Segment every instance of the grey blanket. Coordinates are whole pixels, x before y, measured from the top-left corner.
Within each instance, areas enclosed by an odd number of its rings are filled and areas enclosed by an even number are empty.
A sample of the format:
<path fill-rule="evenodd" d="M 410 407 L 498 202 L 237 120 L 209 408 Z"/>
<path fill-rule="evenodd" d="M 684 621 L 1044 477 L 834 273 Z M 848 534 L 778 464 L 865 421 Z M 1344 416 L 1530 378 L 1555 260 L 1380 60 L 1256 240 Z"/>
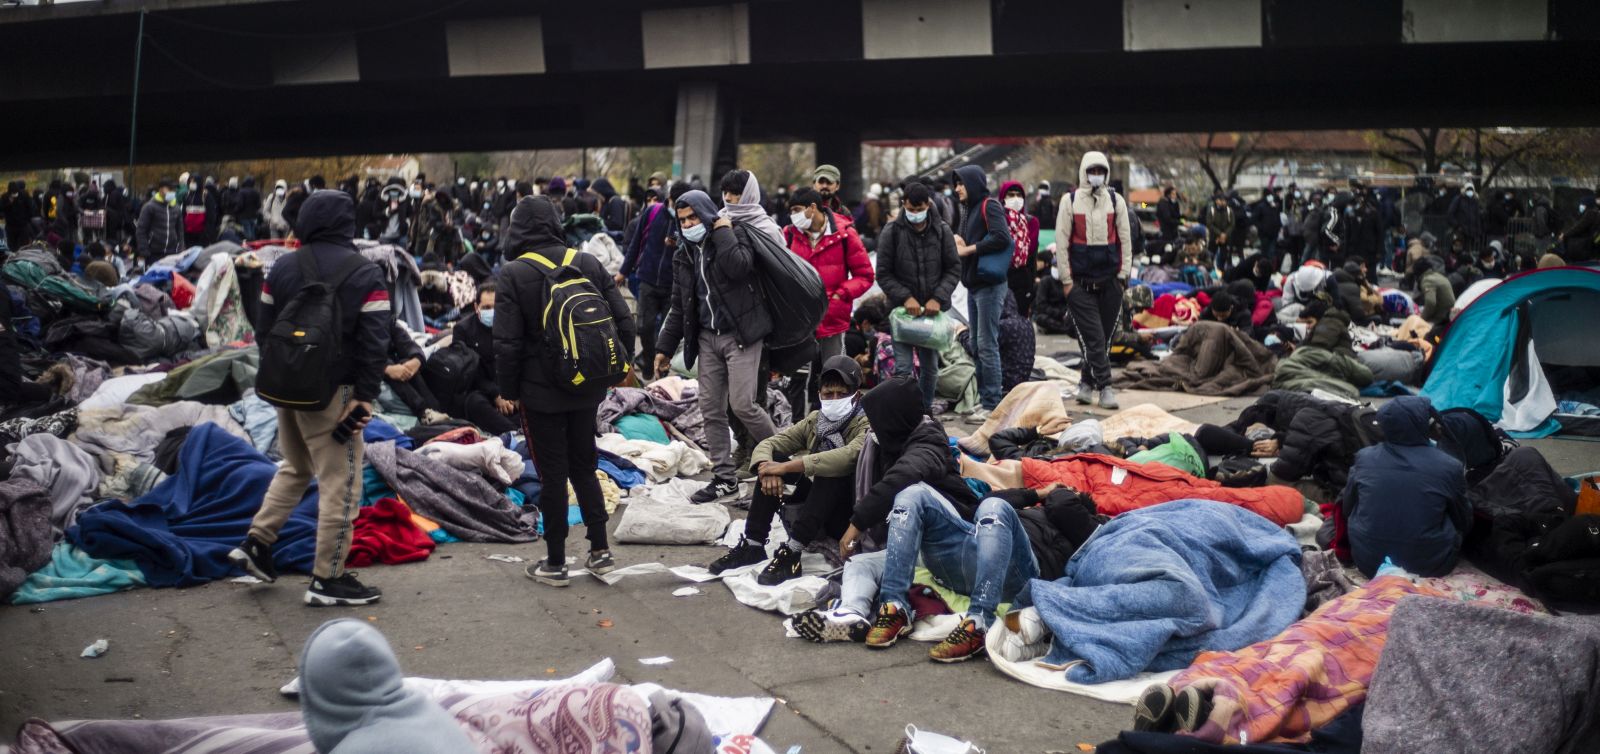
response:
<path fill-rule="evenodd" d="M 50 521 L 50 497 L 44 488 L 30 481 L 14 479 L 0 483 L 0 603 L 8 598 L 30 573 L 43 567 L 50 561 L 53 542 Z"/>
<path fill-rule="evenodd" d="M 209 421 L 215 423 L 229 433 L 247 441 L 252 439 L 230 415 L 227 406 L 210 405 L 189 401 L 181 401 L 158 407 L 125 404 L 112 408 L 82 411 L 77 417 L 76 432 L 69 438 L 98 459 L 102 473 L 115 474 L 115 454 L 124 454 L 139 462 L 147 463 L 153 460 L 156 448 L 169 431 L 179 427 L 192 427 Z"/>
<path fill-rule="evenodd" d="M 1407 597 L 1395 607 L 1385 648 L 1371 683 L 1363 721 L 1363 753 L 1551 752 L 1557 754 L 1600 751 L 1600 618 L 1537 616 L 1432 597 Z"/>
<path fill-rule="evenodd" d="M 468 542 L 498 542 L 515 543 L 535 541 L 537 513 L 524 512 L 478 474 L 461 470 L 397 447 L 393 441 L 366 445 L 366 460 L 415 512 L 436 522 L 448 533 Z"/>
<path fill-rule="evenodd" d="M 47 490 L 51 505 L 49 516 L 55 539 L 60 539 L 66 527 L 72 525 L 78 512 L 93 503 L 93 496 L 101 480 L 101 472 L 95 459 L 82 449 L 67 441 L 45 433 L 37 433 L 29 436 L 9 448 L 15 463 L 10 479 L 18 481 L 29 481 Z"/>

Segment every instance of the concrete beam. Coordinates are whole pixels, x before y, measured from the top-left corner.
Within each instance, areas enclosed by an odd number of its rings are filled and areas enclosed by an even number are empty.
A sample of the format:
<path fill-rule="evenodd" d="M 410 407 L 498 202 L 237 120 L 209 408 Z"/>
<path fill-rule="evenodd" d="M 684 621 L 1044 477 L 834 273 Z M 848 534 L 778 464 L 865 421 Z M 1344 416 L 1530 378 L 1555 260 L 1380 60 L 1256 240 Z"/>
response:
<path fill-rule="evenodd" d="M 862 0 L 863 53 L 866 60 L 970 56 L 987 56 L 993 54 L 992 15 L 988 0 Z"/>
<path fill-rule="evenodd" d="M 358 48 L 354 38 L 308 38 L 285 41 L 273 51 L 273 82 L 276 86 L 354 82 L 360 81 Z"/>
<path fill-rule="evenodd" d="M 450 77 L 531 74 L 543 74 L 546 70 L 542 22 L 539 16 L 452 20 L 447 24 L 446 35 Z"/>
<path fill-rule="evenodd" d="M 659 9 L 642 11 L 641 21 L 644 50 L 644 64 L 647 69 L 737 65 L 749 64 L 750 58 L 748 6 L 743 2 L 730 5 Z"/>
<path fill-rule="evenodd" d="M 1262 43 L 1262 21 L 1261 0 L 1125 0 L 1124 13 L 1125 35 L 1125 51 L 1139 51 L 1220 48 L 1260 47 Z"/>
<path fill-rule="evenodd" d="M 1540 41 L 1547 38 L 1549 13 L 1547 0 L 1405 0 L 1403 15 L 1403 40 L 1408 43 L 1446 43 Z"/>

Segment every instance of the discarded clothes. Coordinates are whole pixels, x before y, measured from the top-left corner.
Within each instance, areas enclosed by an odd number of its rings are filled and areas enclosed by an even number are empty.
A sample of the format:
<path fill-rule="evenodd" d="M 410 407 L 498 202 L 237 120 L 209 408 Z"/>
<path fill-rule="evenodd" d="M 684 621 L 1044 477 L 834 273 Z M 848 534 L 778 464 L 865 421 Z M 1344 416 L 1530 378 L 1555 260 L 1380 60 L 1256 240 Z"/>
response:
<path fill-rule="evenodd" d="M 534 513 L 524 512 L 477 474 L 460 470 L 396 446 L 395 442 L 380 442 L 366 446 L 366 460 L 414 511 L 436 522 L 446 531 L 466 542 L 530 542 L 536 539 Z"/>
<path fill-rule="evenodd" d="M 14 464 L 10 479 L 18 481 L 30 481 L 47 490 L 51 502 L 50 519 L 55 538 L 59 539 L 64 530 L 73 523 L 79 510 L 93 503 L 93 495 L 101 480 L 101 474 L 94 458 L 76 445 L 47 433 L 40 433 L 28 436 L 11 448 Z"/>
<path fill-rule="evenodd" d="M 402 502 L 391 497 L 386 497 L 369 506 L 362 508 L 355 520 L 352 542 L 346 565 L 353 568 L 365 567 L 376 563 L 397 564 L 426 560 L 436 546 L 436 542 L 413 522 L 411 510 Z"/>
<path fill-rule="evenodd" d="M 10 597 L 11 604 L 30 604 L 95 596 L 146 586 L 143 574 L 134 562 L 126 560 L 104 560 L 92 557 L 68 542 L 58 542 L 52 550 L 49 563 L 30 574 Z"/>
<path fill-rule="evenodd" d="M 24 480 L 0 481 L 0 599 L 7 597 L 25 580 L 28 574 L 44 566 L 50 560 L 53 537 L 50 524 L 50 499 L 46 490 L 33 482 Z"/>

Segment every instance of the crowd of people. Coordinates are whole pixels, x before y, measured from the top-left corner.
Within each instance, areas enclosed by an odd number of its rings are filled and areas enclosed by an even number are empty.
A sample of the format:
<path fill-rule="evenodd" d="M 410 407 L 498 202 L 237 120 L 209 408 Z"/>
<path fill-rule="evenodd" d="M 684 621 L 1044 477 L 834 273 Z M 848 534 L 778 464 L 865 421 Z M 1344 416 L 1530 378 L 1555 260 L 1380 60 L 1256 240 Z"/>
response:
<path fill-rule="evenodd" d="M 345 181 L 331 189 L 320 176 L 261 195 L 253 179 L 165 178 L 138 203 L 116 185 L 56 186 L 37 198 L 15 183 L 5 199 L 8 295 L 0 297 L 0 393 L 6 420 L 36 421 L 63 411 L 72 386 L 57 366 L 72 338 L 107 332 L 51 302 L 85 297 L 129 327 L 148 301 L 196 300 L 201 322 L 159 359 L 169 364 L 245 346 L 259 358 L 253 389 L 276 417 L 277 466 L 229 563 L 267 583 L 279 579 L 280 538 L 313 481 L 319 490 L 307 605 L 368 605 L 383 594 L 346 570 L 366 484 L 366 435 L 389 394 L 423 425 L 465 426 L 522 451 L 541 485 L 535 501 L 547 553 L 526 574 L 549 587 L 570 584 L 566 548 L 573 497 L 589 543 L 581 567 L 595 576 L 615 571 L 597 422 L 618 389 L 692 376 L 711 473 L 689 503 L 733 503 L 750 480 L 743 536 L 707 568 L 714 576 L 752 570 L 769 587 L 803 576 L 802 554 L 822 541 L 842 570 L 839 599 L 792 621 L 801 637 L 887 648 L 912 631 L 918 564 L 968 605 L 928 655 L 943 663 L 983 656 L 1001 616 L 1026 660 L 1054 633 L 1047 663 L 1078 683 L 1188 667 L 1201 648 L 1228 652 L 1273 639 L 1303 615 L 1302 549 L 1286 528 L 1312 518 L 1312 549 L 1338 553 L 1375 584 L 1389 571 L 1443 578 L 1474 548 L 1516 580 L 1550 559 L 1532 543 L 1575 520 L 1571 500 L 1488 517 L 1481 488 L 1522 448 L 1470 409 L 1439 412 L 1410 386 L 1476 282 L 1538 267 L 1585 263 L 1593 256 L 1594 210 L 1557 233 L 1546 203 L 1481 213 L 1471 184 L 1449 201 L 1450 240 L 1404 233 L 1385 195 L 1353 181 L 1347 190 L 1267 189 L 1254 204 L 1220 192 L 1191 220 L 1166 188 L 1149 238 L 1099 152 L 1088 152 L 1066 191 L 991 181 L 979 165 L 873 188 L 856 208 L 845 207 L 840 170 L 817 165 L 810 184 L 767 193 L 750 170 L 732 169 L 711 188 L 657 174 L 618 193 L 607 179 Z M 1120 412 L 1115 385 L 1229 395 L 1264 394 L 1233 423 L 1116 435 L 1066 414 L 1067 401 Z M 1157 536 L 1180 566 L 1200 574 L 1192 597 L 1227 613 L 1204 630 L 1156 632 L 1121 548 Z M 223 332 L 210 278 L 269 259 L 247 323 Z M 1140 703 L 1140 728 L 1198 730 L 1212 708 L 1164 685 Z M 1543 207 L 1552 260 L 1506 254 L 1509 216 Z M 1395 399 L 1375 411 L 1355 400 L 1389 358 L 1408 365 Z M 1106 627 L 1076 635 L 1067 627 L 1084 608 L 1067 590 L 1100 588 Z M 1060 362 L 1036 351 L 1035 332 L 1070 334 L 1080 347 Z M 406 267 L 445 282 L 434 294 L 401 284 Z M 413 329 L 400 313 L 408 293 L 419 301 L 426 326 Z M 1382 333 L 1381 348 L 1351 342 L 1360 327 Z M 1247 572 L 1249 595 L 1215 581 Z M 1174 597 L 1154 617 L 1187 621 Z"/>

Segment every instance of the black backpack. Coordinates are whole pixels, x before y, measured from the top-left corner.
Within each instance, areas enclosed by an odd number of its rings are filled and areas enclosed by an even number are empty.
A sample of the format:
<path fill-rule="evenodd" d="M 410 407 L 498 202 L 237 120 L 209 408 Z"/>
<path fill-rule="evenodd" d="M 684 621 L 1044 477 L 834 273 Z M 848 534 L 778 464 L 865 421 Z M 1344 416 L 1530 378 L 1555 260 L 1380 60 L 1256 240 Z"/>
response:
<path fill-rule="evenodd" d="M 609 303 L 596 286 L 575 264 L 579 250 L 568 248 L 560 265 L 530 251 L 518 257 L 540 267 L 546 281 L 546 296 L 540 322 L 544 340 L 553 356 L 552 365 L 558 386 L 575 392 L 599 385 L 608 387 L 623 381 L 631 368 L 620 341 Z"/>
<path fill-rule="evenodd" d="M 343 368 L 343 314 L 338 292 L 345 280 L 368 261 L 353 251 L 327 282 L 321 279 L 309 249 L 303 248 L 293 255 L 301 269 L 302 285 L 292 298 L 283 305 L 270 329 L 259 339 L 260 367 L 256 380 L 256 392 L 261 399 L 274 406 L 303 411 L 322 411 L 332 400 L 338 370 Z"/>
<path fill-rule="evenodd" d="M 429 389 L 433 394 L 457 405 L 471 388 L 474 376 L 480 368 L 479 354 L 462 341 L 456 340 L 447 347 L 438 350 L 427 359 L 423 369 L 423 377 Z"/>

